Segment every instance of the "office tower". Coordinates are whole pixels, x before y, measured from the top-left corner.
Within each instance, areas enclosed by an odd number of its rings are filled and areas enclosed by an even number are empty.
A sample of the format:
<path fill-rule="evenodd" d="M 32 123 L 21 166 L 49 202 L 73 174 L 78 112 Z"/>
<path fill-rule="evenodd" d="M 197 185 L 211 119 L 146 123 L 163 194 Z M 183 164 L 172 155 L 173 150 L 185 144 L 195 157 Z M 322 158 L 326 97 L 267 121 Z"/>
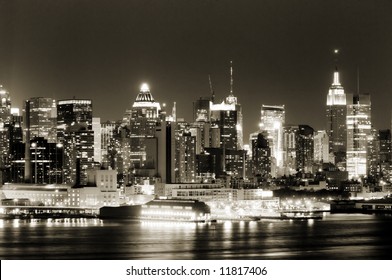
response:
<path fill-rule="evenodd" d="M 94 157 L 94 132 L 92 129 L 92 100 L 71 99 L 69 100 L 62 100 L 58 102 L 57 109 L 57 130 L 58 142 L 63 145 L 64 149 L 63 166 L 64 172 L 63 177 L 65 183 L 80 185 L 87 185 L 87 170 L 95 168 Z"/>
<path fill-rule="evenodd" d="M 281 174 L 281 170 L 283 167 L 283 127 L 285 123 L 285 110 L 284 105 L 276 106 L 266 105 L 262 105 L 261 109 L 260 132 L 265 132 L 269 142 L 269 146 L 271 150 L 271 175 L 274 177 Z"/>
<path fill-rule="evenodd" d="M 193 102 L 193 121 L 196 122 L 209 122 L 210 120 L 210 106 L 211 98 L 207 97 L 199 97 L 201 98 Z"/>
<path fill-rule="evenodd" d="M 146 154 L 145 139 L 149 137 L 154 137 L 156 124 L 161 117 L 160 115 L 161 107 L 159 103 L 155 101 L 147 84 L 143 84 L 131 109 L 126 110 L 123 119 L 123 126 L 129 129 L 130 160 L 135 168 L 139 168 L 143 167 L 143 163 L 146 159 Z"/>
<path fill-rule="evenodd" d="M 380 178 L 381 173 L 380 160 L 380 137 L 385 137 L 387 138 L 388 136 L 374 128 L 372 128 L 371 131 L 370 136 L 368 140 L 367 153 L 367 173 L 370 181 L 374 181 L 375 182 L 379 180 Z M 383 134 L 382 136 L 379 134 Z"/>
<path fill-rule="evenodd" d="M 22 123 L 23 117 L 16 114 L 17 115 L 12 115 L 10 124 L 9 125 L 10 154 L 10 168 L 6 173 L 4 177 L 5 181 L 9 182 L 20 183 L 24 183 L 25 157 L 25 143 L 23 143 L 23 130 Z"/>
<path fill-rule="evenodd" d="M 292 175 L 297 173 L 297 146 L 299 126 L 297 125 L 285 125 L 283 128 L 283 158 L 284 174 L 287 175 Z"/>
<path fill-rule="evenodd" d="M 190 183 L 195 182 L 196 174 L 196 137 L 191 135 L 190 131 L 183 131 L 181 129 L 176 133 L 175 150 L 175 178 L 174 183 Z"/>
<path fill-rule="evenodd" d="M 115 137 L 116 133 L 116 123 L 112 121 L 108 121 L 106 122 L 101 124 L 101 128 L 100 130 L 101 140 L 100 139 L 101 146 L 101 163 L 104 168 L 107 169 L 110 167 L 114 169 L 113 163 L 111 159 L 112 159 L 113 152 L 115 152 L 115 143 L 117 139 L 117 137 Z M 95 133 L 94 136 L 95 138 Z"/>
<path fill-rule="evenodd" d="M 220 136 L 221 148 L 233 150 L 243 150 L 243 123 L 242 108 L 233 93 L 233 69 L 231 61 L 230 74 L 231 79 L 230 82 L 230 92 L 223 102 L 219 104 L 215 104 L 210 101 L 211 123 L 211 127 L 218 127 L 220 132 Z"/>
<path fill-rule="evenodd" d="M 266 181 L 270 178 L 271 174 L 271 150 L 269 146 L 269 143 L 266 136 L 262 133 L 253 133 L 250 138 L 252 153 L 252 172 L 253 176 L 260 177 L 261 181 Z"/>
<path fill-rule="evenodd" d="M 299 125 L 297 136 L 296 153 L 296 164 L 298 172 L 308 173 L 312 173 L 313 166 L 314 160 L 313 162 L 314 152 L 314 139 L 313 137 L 314 133 L 314 129 L 307 125 Z"/>
<path fill-rule="evenodd" d="M 324 130 L 320 130 L 314 133 L 314 161 L 317 163 L 327 163 L 330 161 L 329 156 L 329 138 L 326 131 Z"/>
<path fill-rule="evenodd" d="M 24 111 L 25 115 L 25 130 L 29 135 L 25 138 L 32 139 L 35 137 L 42 137 L 50 143 L 56 143 L 57 137 L 57 133 L 56 129 L 57 125 L 57 113 L 56 102 L 52 98 L 40 97 L 34 97 L 27 100 L 26 99 Z"/>
<path fill-rule="evenodd" d="M 392 163 L 391 138 L 391 132 L 388 128 L 387 130 L 380 130 L 379 133 L 379 156 L 380 174 L 380 178 L 385 182 L 391 182 L 392 177 L 391 179 L 392 172 L 391 167 Z"/>
<path fill-rule="evenodd" d="M 102 149 L 101 140 L 102 142 L 101 135 L 101 119 L 99 118 L 92 118 L 92 129 L 94 133 L 94 161 L 97 162 L 102 163 Z"/>
<path fill-rule="evenodd" d="M 57 105 L 57 130 L 58 142 L 62 142 L 64 135 L 64 130 L 73 125 L 80 124 L 84 124 L 88 130 L 92 129 L 92 100 L 74 99 L 69 100 L 60 100 Z"/>
<path fill-rule="evenodd" d="M 347 135 L 346 117 L 347 113 L 347 106 L 346 95 L 340 81 L 339 73 L 337 69 L 336 69 L 333 76 L 333 82 L 329 90 L 327 97 L 327 107 L 326 111 L 327 123 L 327 127 L 326 131 L 329 138 L 329 152 L 334 154 L 335 159 L 335 163 L 338 167 L 345 168 L 345 163 Z"/>
<path fill-rule="evenodd" d="M 9 164 L 10 142 L 8 130 L 8 126 L 10 122 L 11 118 L 11 101 L 9 92 L 0 84 L 0 167 L 3 168 Z"/>
<path fill-rule="evenodd" d="M 219 128 L 220 148 L 225 149 L 237 150 L 238 139 L 236 126 L 237 124 L 237 113 L 235 108 L 235 104 L 226 104 L 224 101 L 220 104 L 211 104 L 211 117 L 212 127 Z"/>
<path fill-rule="evenodd" d="M 30 142 L 30 147 L 29 151 L 31 160 L 30 163 L 30 168 L 32 171 L 32 183 L 39 184 L 45 184 L 62 183 L 62 169 L 63 145 L 51 143 L 43 137 L 34 137 Z"/>
<path fill-rule="evenodd" d="M 368 142 L 371 137 L 371 109 L 370 94 L 357 94 L 353 95 L 349 94 L 347 100 L 347 169 L 350 179 L 355 178 L 359 178 L 367 175 L 367 156 Z"/>

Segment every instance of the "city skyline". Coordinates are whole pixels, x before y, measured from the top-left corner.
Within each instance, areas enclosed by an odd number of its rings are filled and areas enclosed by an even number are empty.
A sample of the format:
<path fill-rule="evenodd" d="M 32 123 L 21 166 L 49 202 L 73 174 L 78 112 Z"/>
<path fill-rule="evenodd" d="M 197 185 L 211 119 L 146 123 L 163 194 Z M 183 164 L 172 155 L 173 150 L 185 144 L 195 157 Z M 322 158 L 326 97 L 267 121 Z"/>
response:
<path fill-rule="evenodd" d="M 210 95 L 208 75 L 211 75 L 217 101 L 223 100 L 230 92 L 230 61 L 233 60 L 234 94 L 244 109 L 244 139 L 246 143 L 250 134 L 258 129 L 261 105 L 285 105 L 287 124 L 307 124 L 317 130 L 326 128 L 325 111 L 326 97 L 332 82 L 335 65 L 339 67 L 342 85 L 347 93 L 356 93 L 358 71 L 360 79 L 360 93 L 370 93 L 372 97 L 372 122 L 377 129 L 390 128 L 391 110 L 389 92 L 392 85 L 389 78 L 392 74 L 392 61 L 388 54 L 392 41 L 391 37 L 392 21 L 389 16 L 392 7 L 390 2 L 354 1 L 284 1 L 279 5 L 270 1 L 249 1 L 238 3 L 231 1 L 191 1 L 186 3 L 181 1 L 117 1 L 109 4 L 102 1 L 71 1 L 55 3 L 48 1 L 0 1 L 0 35 L 4 43 L 0 47 L 0 82 L 10 93 L 13 106 L 21 108 L 25 98 L 41 96 L 60 99 L 76 98 L 93 100 L 94 116 L 106 120 L 120 120 L 126 109 L 134 102 L 142 83 L 148 83 L 154 97 L 158 102 L 167 104 L 169 113 L 174 100 L 177 102 L 177 116 L 192 121 L 192 102 L 203 96 Z M 333 54 L 333 49 L 340 49 L 337 62 Z M 111 97 L 112 104 L 108 111 L 107 96 Z"/>

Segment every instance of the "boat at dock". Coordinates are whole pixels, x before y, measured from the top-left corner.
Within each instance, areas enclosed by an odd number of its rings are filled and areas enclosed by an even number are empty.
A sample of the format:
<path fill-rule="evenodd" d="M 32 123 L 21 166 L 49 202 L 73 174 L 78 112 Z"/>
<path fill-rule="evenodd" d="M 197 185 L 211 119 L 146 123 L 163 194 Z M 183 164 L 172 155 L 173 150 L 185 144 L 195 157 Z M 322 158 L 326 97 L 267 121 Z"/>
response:
<path fill-rule="evenodd" d="M 146 221 L 146 220 L 153 221 L 164 221 L 187 222 L 204 222 L 209 221 L 211 212 L 209 206 L 203 202 L 196 200 L 168 199 L 156 199 L 141 205 L 124 205 L 116 207 L 104 207 L 100 208 L 99 217 L 103 219 L 132 219 Z"/>

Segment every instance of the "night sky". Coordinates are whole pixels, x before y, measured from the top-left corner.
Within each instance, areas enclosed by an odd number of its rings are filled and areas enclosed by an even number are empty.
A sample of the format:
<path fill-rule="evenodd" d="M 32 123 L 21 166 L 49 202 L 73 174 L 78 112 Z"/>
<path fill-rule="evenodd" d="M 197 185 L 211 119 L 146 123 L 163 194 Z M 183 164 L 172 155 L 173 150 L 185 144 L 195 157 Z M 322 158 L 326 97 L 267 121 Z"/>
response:
<path fill-rule="evenodd" d="M 248 143 L 249 133 L 257 130 L 261 105 L 286 104 L 286 124 L 309 124 L 315 129 L 325 129 L 325 103 L 335 64 L 339 66 L 342 84 L 347 92 L 355 93 L 357 89 L 357 68 L 359 68 L 360 93 L 371 93 L 374 126 L 378 129 L 390 128 L 392 102 L 392 0 L 369 1 L 275 0 L 236 1 L 172 0 L 109 1 L 57 0 L 0 0 L 0 83 L 11 93 L 12 107 L 22 107 L 23 99 L 40 96 L 62 99 L 75 97 L 93 99 L 94 115 L 104 121 L 121 119 L 125 110 L 131 106 L 143 82 L 147 82 L 155 99 L 171 108 L 173 100 L 177 102 L 177 116 L 192 121 L 192 101 L 209 94 L 208 74 L 211 75 L 217 99 L 221 100 L 229 94 L 230 82 L 229 66 L 232 59 L 234 70 L 234 93 L 244 108 L 244 140 Z M 341 51 L 337 62 L 333 54 L 335 47 Z"/>

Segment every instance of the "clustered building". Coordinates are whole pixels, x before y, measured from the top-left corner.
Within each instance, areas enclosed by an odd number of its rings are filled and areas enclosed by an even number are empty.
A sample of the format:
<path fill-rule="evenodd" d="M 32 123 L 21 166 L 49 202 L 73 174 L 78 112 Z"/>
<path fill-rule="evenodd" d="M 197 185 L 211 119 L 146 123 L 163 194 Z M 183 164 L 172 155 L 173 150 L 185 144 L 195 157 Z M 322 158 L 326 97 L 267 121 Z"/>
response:
<path fill-rule="evenodd" d="M 0 85 L 0 161 L 3 183 L 22 184 L 68 184 L 79 197 L 84 195 L 80 188 L 91 187 L 90 173 L 99 170 L 106 170 L 112 179 L 114 171 L 117 190 L 137 185 L 155 185 L 155 193 L 164 195 L 171 191 L 179 196 L 220 196 L 225 200 L 234 194 L 220 189 L 224 188 L 255 189 L 268 185 L 277 178 L 286 177 L 313 178 L 317 175 L 335 186 L 345 180 L 362 180 L 371 178 L 376 183 L 389 184 L 392 179 L 391 133 L 389 129 L 377 131 L 371 125 L 371 103 L 369 94 L 346 94 L 341 84 L 338 69 L 334 71 L 332 84 L 327 94 L 326 113 L 326 130 L 315 130 L 307 124 L 286 124 L 285 105 L 261 105 L 259 130 L 249 136 L 249 145 L 244 145 L 242 108 L 233 91 L 233 67 L 231 66 L 230 92 L 223 101 L 217 102 L 211 85 L 211 95 L 193 101 L 193 122 L 188 122 L 176 116 L 176 103 L 170 115 L 153 97 L 147 84 L 143 84 L 135 100 L 126 111 L 122 120 L 102 123 L 99 118 L 93 118 L 93 100 L 82 99 L 56 100 L 44 97 L 34 97 L 26 100 L 22 115 L 11 109 L 10 93 Z M 110 205 L 111 195 L 114 188 L 112 184 L 105 198 Z M 194 184 L 197 191 L 189 190 L 189 184 Z M 99 195 L 106 191 L 101 189 Z"/>

